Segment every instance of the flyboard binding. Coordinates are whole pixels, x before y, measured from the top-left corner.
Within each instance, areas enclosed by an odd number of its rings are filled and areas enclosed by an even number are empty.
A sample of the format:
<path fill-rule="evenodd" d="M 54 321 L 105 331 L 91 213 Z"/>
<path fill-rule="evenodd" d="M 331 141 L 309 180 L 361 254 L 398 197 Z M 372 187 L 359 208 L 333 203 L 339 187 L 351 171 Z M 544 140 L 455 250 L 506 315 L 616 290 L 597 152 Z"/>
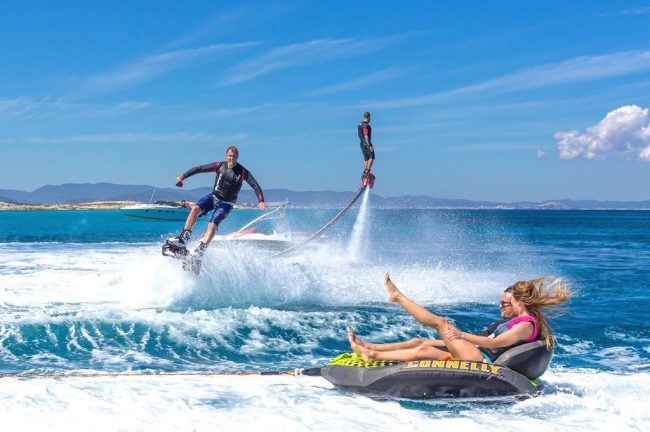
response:
<path fill-rule="evenodd" d="M 202 254 L 196 253 L 193 254 L 189 252 L 185 246 L 180 246 L 173 241 L 177 241 L 177 238 L 168 238 L 162 246 L 162 255 L 171 257 L 177 259 L 182 260 L 182 266 L 183 270 L 192 272 L 197 275 L 200 274 Z"/>
<path fill-rule="evenodd" d="M 370 187 L 371 189 L 374 187 L 375 177 L 370 171 L 364 171 L 361 178 L 361 186 L 364 187 Z"/>

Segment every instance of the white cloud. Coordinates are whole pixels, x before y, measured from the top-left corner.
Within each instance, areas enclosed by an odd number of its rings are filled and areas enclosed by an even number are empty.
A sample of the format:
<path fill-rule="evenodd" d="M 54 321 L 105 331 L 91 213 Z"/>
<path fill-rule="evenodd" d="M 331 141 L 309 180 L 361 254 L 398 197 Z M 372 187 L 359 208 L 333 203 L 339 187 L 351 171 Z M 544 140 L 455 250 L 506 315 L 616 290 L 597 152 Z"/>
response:
<path fill-rule="evenodd" d="M 536 147 L 529 145 L 507 144 L 481 144 L 479 145 L 471 145 L 450 147 L 447 151 L 452 153 L 461 152 L 493 151 L 503 152 L 504 151 L 529 151 Z"/>
<path fill-rule="evenodd" d="M 146 109 L 152 107 L 149 102 L 128 101 L 115 104 L 92 104 L 73 102 L 60 99 L 54 99 L 47 97 L 37 99 L 26 97 L 4 98 L 0 98 L 0 121 L 5 120 L 16 120 L 48 118 L 54 117 L 61 118 L 104 118 L 113 117 L 126 114 L 135 111 Z"/>
<path fill-rule="evenodd" d="M 56 138 L 36 137 L 31 137 L 23 139 L 24 143 L 41 144 L 80 143 L 152 143 L 198 143 L 205 142 L 216 143 L 240 141 L 248 136 L 244 133 L 228 136 L 222 136 L 206 133 L 175 132 L 173 133 L 160 134 L 142 133 L 124 133 L 102 134 L 90 134 Z"/>
<path fill-rule="evenodd" d="M 323 63 L 337 59 L 351 57 L 357 55 L 370 53 L 384 48 L 400 39 L 400 37 L 388 37 L 380 39 L 319 39 L 272 49 L 271 51 L 236 65 L 231 68 L 230 76 L 225 80 L 223 84 L 233 84 L 250 80 L 269 73 L 288 68 Z"/>
<path fill-rule="evenodd" d="M 145 109 L 150 107 L 152 105 L 148 102 L 126 101 L 128 102 L 123 102 L 116 105 L 116 108 L 129 111 Z"/>
<path fill-rule="evenodd" d="M 267 108 L 271 106 L 271 104 L 267 103 L 259 105 L 247 107 L 235 108 L 223 108 L 207 111 L 203 115 L 207 117 L 214 118 L 230 117 L 249 114 Z"/>
<path fill-rule="evenodd" d="M 81 85 L 79 91 L 83 96 L 87 96 L 109 92 L 121 88 L 145 82 L 170 71 L 181 68 L 206 57 L 229 50 L 243 48 L 255 45 L 258 42 L 245 42 L 247 43 L 217 44 L 197 48 L 174 51 L 148 56 L 116 69 L 89 77 Z"/>
<path fill-rule="evenodd" d="M 601 160 L 606 158 L 609 153 L 618 153 L 623 155 L 632 154 L 636 155 L 639 159 L 650 162 L 650 139 L 649 110 L 635 105 L 631 105 L 618 108 L 608 113 L 605 118 L 595 125 L 588 127 L 585 133 L 581 134 L 577 131 L 564 132 L 560 131 L 554 134 L 554 138 L 557 142 L 560 158 L 565 159 L 572 159 L 580 157 L 590 160 Z"/>
<path fill-rule="evenodd" d="M 350 80 L 309 92 L 307 95 L 312 96 L 337 93 L 356 89 L 366 87 L 370 85 L 389 80 L 405 74 L 405 70 L 396 68 L 390 68 L 385 70 L 380 71 L 357 78 Z"/>
<path fill-rule="evenodd" d="M 647 7 L 641 7 L 628 9 L 620 11 L 615 15 L 635 15 L 646 14 L 650 14 L 650 7 L 646 6 Z"/>
<path fill-rule="evenodd" d="M 28 118 L 36 116 L 42 106 L 47 103 L 47 99 L 36 100 L 31 98 L 23 97 L 16 97 L 14 98 L 0 98 L 0 120 L 5 120 L 9 119 L 12 120 L 22 118 Z"/>
<path fill-rule="evenodd" d="M 546 158 L 546 154 L 542 149 L 538 148 L 536 151 L 536 158 L 539 159 L 544 159 Z"/>
<path fill-rule="evenodd" d="M 375 102 L 371 105 L 377 107 L 393 107 L 397 108 L 432 104 L 448 101 L 458 101 L 459 97 L 471 97 L 500 94 L 564 84 L 617 77 L 650 70 L 650 50 L 640 50 L 638 51 L 627 51 L 595 56 L 583 56 L 557 63 L 547 64 L 521 70 L 513 73 L 472 85 L 444 92 L 435 93 L 417 97 Z"/>

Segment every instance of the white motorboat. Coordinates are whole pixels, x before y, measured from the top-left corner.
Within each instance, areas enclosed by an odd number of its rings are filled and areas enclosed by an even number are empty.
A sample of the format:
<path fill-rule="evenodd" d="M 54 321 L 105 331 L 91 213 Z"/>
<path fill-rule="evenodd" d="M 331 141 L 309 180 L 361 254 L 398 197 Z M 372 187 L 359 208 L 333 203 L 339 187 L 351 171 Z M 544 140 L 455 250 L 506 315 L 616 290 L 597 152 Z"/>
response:
<path fill-rule="evenodd" d="M 215 235 L 212 242 L 212 245 L 226 247 L 234 245 L 248 245 L 257 248 L 271 250 L 283 250 L 294 245 L 305 237 L 304 233 L 276 233 L 278 232 L 266 233 L 258 232 L 256 227 L 252 227 L 247 229 L 238 231 L 224 235 Z"/>
<path fill-rule="evenodd" d="M 251 221 L 236 231 L 225 235 L 215 235 L 212 242 L 215 245 L 224 246 L 238 244 L 244 244 L 253 246 L 259 248 L 277 250 L 282 250 L 292 246 L 298 241 L 305 237 L 304 233 L 276 233 L 278 232 L 266 233 L 260 232 L 254 224 L 266 220 L 281 218 L 288 205 L 288 202 L 283 202 L 276 206 L 270 207 L 271 211 L 265 213 Z"/>
<path fill-rule="evenodd" d="M 145 219 L 165 221 L 185 221 L 190 211 L 190 207 L 183 207 L 179 205 L 163 204 L 144 204 L 128 206 L 120 208 L 123 214 L 131 218 L 140 219 Z"/>

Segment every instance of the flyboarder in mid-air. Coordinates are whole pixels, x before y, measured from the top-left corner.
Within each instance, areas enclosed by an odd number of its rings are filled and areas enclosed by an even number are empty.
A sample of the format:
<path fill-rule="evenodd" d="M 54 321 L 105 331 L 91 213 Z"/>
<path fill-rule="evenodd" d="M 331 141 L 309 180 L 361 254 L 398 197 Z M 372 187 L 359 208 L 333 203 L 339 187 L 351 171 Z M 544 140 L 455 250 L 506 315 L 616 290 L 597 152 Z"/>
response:
<path fill-rule="evenodd" d="M 360 141 L 360 146 L 364 159 L 364 170 L 362 176 L 362 185 L 365 186 L 370 184 L 371 188 L 374 184 L 375 176 L 370 172 L 375 158 L 374 147 L 372 143 L 372 129 L 370 125 L 371 115 L 369 112 L 365 112 L 362 120 L 358 126 L 358 134 Z"/>

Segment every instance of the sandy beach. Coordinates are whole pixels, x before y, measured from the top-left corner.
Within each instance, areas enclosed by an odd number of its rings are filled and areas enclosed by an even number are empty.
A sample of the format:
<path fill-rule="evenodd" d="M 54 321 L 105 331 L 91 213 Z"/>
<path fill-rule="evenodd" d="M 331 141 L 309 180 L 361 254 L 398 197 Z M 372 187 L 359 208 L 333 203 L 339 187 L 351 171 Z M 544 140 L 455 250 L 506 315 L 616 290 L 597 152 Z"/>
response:
<path fill-rule="evenodd" d="M 103 210 L 118 209 L 125 206 L 141 204 L 140 202 L 132 201 L 96 201 L 94 202 L 90 202 L 67 204 L 18 204 L 14 203 L 0 202 L 0 211 L 24 211 L 47 210 Z"/>
<path fill-rule="evenodd" d="M 0 201 L 0 211 L 27 211 L 50 210 L 109 210 L 118 209 L 127 206 L 146 204 L 146 203 L 135 201 L 98 201 L 78 203 L 62 204 L 24 204 L 4 202 Z M 240 204 L 236 204 L 234 208 L 241 209 L 257 209 L 256 205 L 245 203 Z M 194 204 L 193 202 L 187 202 L 190 206 Z M 276 203 L 269 203 L 273 205 Z"/>

